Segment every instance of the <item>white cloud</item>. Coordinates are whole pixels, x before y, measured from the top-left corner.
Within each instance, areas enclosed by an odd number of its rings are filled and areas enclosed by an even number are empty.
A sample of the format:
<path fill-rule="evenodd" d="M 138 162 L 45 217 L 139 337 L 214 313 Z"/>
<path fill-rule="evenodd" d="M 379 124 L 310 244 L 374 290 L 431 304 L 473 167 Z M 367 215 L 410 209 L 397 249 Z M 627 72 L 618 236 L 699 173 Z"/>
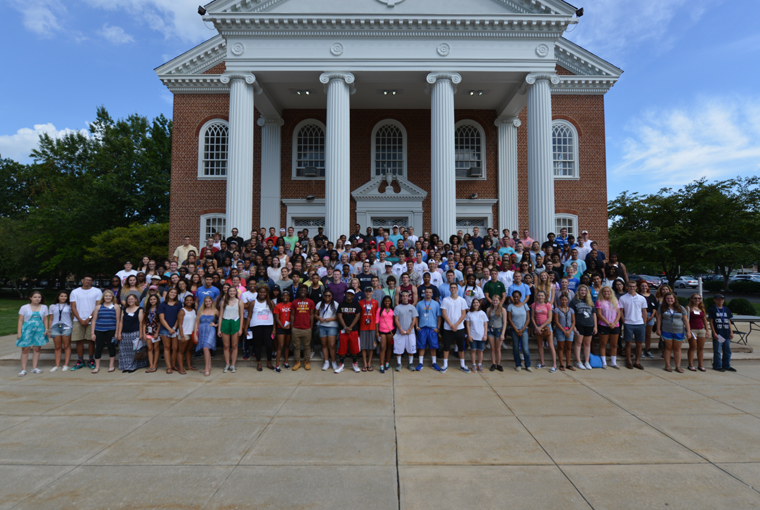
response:
<path fill-rule="evenodd" d="M 134 42 L 133 37 L 125 32 L 123 28 L 116 26 L 109 26 L 106 22 L 98 33 L 100 35 L 110 42 L 117 45 Z"/>
<path fill-rule="evenodd" d="M 11 0 L 12 7 L 22 13 L 23 21 L 24 26 L 29 30 L 43 37 L 50 37 L 62 29 L 60 18 L 67 12 L 61 0 Z"/>
<path fill-rule="evenodd" d="M 739 175 L 754 175 L 760 172 L 760 99 L 736 98 L 699 98 L 691 106 L 661 111 L 648 111 L 629 125 L 627 129 L 633 133 L 623 143 L 623 163 L 612 171 L 616 179 L 632 180 L 639 176 L 644 177 L 652 190 L 667 186 L 679 186 L 704 177 L 711 180 L 729 178 Z"/>
<path fill-rule="evenodd" d="M 576 43 L 608 58 L 621 60 L 625 54 L 636 51 L 643 43 L 657 43 L 661 49 L 669 48 L 678 36 L 678 32 L 701 19 L 709 0 L 640 0 L 636 1 L 610 0 L 587 0 L 584 5 L 584 14 L 576 28 L 565 35 Z"/>
<path fill-rule="evenodd" d="M 131 13 L 139 21 L 146 23 L 150 28 L 163 34 L 167 39 L 176 37 L 185 42 L 201 42 L 216 34 L 215 30 L 211 31 L 204 24 L 197 12 L 198 0 L 85 0 L 89 5 L 107 10 L 117 10 Z"/>
<path fill-rule="evenodd" d="M 88 129 L 75 130 L 66 128 L 59 130 L 51 123 L 34 125 L 34 129 L 26 128 L 19 129 L 14 135 L 0 135 L 0 155 L 4 158 L 8 158 L 22 162 L 29 162 L 32 149 L 37 148 L 40 135 L 46 133 L 52 137 L 56 138 L 60 138 L 70 133 L 79 132 L 88 135 Z"/>

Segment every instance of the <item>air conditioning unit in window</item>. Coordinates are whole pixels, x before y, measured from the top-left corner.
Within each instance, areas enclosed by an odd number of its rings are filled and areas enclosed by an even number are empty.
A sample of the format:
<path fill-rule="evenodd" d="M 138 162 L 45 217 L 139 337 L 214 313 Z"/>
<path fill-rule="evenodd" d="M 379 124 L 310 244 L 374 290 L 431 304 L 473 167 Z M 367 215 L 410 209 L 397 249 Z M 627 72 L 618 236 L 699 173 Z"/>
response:
<path fill-rule="evenodd" d="M 305 168 L 304 172 L 304 176 L 307 177 L 317 177 L 318 173 L 318 172 L 317 168 L 313 166 L 310 166 Z"/>
<path fill-rule="evenodd" d="M 483 176 L 482 167 L 473 166 L 468 169 L 467 174 L 468 177 L 472 177 L 473 178 L 477 177 L 478 178 Z"/>

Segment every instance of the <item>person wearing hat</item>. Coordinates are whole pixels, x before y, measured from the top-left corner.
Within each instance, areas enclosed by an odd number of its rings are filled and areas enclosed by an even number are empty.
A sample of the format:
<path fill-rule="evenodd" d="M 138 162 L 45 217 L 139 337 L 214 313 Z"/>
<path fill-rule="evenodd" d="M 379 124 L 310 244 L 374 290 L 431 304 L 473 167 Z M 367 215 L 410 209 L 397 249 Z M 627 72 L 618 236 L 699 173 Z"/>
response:
<path fill-rule="evenodd" d="M 379 303 L 373 296 L 374 289 L 371 285 L 367 285 L 364 289 L 365 298 L 359 302 L 361 313 L 360 321 L 359 342 L 362 353 L 363 363 L 362 372 L 373 371 L 372 362 L 372 358 L 379 335 L 377 328 L 376 317 L 379 307 Z M 373 278 L 378 278 L 373 275 Z"/>
<path fill-rule="evenodd" d="M 393 231 L 392 235 L 389 235 L 388 238 L 393 244 L 393 245 L 397 245 L 398 241 L 403 240 L 403 236 L 399 232 L 399 226 L 397 225 L 393 225 L 392 230 Z"/>
<path fill-rule="evenodd" d="M 731 366 L 730 362 L 731 358 L 731 350 L 730 343 L 734 336 L 731 310 L 724 306 L 725 298 L 723 294 L 716 294 L 713 299 L 715 304 L 711 306 L 708 312 L 712 332 L 713 350 L 714 354 L 713 361 L 713 369 L 720 372 L 736 372 L 737 370 Z"/>
<path fill-rule="evenodd" d="M 389 261 L 385 261 L 384 266 L 385 271 L 379 274 L 378 279 L 379 277 L 379 282 L 382 288 L 388 288 L 387 281 L 390 276 L 395 276 L 393 270 L 393 264 Z"/>
<path fill-rule="evenodd" d="M 354 301 L 354 289 L 348 289 L 345 293 L 344 299 L 338 306 L 337 313 L 338 323 L 340 327 L 338 352 L 339 360 L 337 368 L 333 371 L 337 374 L 344 371 L 344 360 L 347 353 L 350 350 L 352 357 L 352 364 L 354 372 L 360 372 L 357 360 L 357 356 L 360 351 L 359 338 L 359 322 L 361 315 L 359 304 Z"/>
<path fill-rule="evenodd" d="M 122 285 L 124 285 L 128 277 L 132 275 L 137 275 L 137 271 L 133 269 L 133 265 L 130 260 L 126 260 L 124 264 L 124 269 L 117 272 L 116 275 L 120 278 Z"/>

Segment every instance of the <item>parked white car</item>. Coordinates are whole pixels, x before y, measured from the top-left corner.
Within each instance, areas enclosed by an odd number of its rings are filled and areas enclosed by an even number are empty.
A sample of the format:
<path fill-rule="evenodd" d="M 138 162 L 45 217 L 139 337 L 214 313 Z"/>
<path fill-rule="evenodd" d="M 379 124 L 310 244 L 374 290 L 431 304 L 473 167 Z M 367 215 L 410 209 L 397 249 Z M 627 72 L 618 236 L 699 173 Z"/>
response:
<path fill-rule="evenodd" d="M 677 280 L 675 282 L 674 286 L 677 288 L 688 288 L 686 287 L 695 288 L 699 285 L 697 279 L 692 276 L 683 275 Z"/>

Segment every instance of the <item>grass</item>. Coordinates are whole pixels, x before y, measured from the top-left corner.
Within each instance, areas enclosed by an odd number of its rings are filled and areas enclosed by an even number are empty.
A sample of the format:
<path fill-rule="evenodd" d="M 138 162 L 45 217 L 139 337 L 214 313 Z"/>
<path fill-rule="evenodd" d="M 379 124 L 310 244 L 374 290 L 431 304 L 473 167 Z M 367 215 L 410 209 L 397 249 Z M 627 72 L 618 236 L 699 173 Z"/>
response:
<path fill-rule="evenodd" d="M 753 305 L 755 309 L 755 314 L 759 316 L 760 316 L 760 303 L 753 303 Z"/>
<path fill-rule="evenodd" d="M 18 317 L 18 312 L 20 307 L 28 303 L 28 299 L 19 299 L 17 293 L 11 291 L 6 289 L 0 290 L 0 336 L 15 334 L 17 333 Z M 45 295 L 46 303 L 51 303 L 58 291 L 49 291 L 45 290 L 43 293 Z"/>

